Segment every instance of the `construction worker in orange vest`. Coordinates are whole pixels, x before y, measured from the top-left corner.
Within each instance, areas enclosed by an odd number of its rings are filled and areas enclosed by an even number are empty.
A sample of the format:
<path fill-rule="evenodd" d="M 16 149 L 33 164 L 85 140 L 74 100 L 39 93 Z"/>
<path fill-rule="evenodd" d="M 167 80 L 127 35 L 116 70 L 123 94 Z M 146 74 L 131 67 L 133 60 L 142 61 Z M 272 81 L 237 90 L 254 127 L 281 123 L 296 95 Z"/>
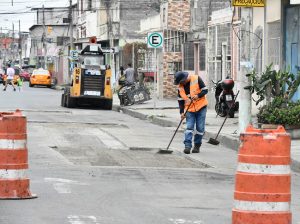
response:
<path fill-rule="evenodd" d="M 184 142 L 185 146 L 184 153 L 186 154 L 190 154 L 192 147 L 192 140 L 194 134 L 194 147 L 191 153 L 199 153 L 202 142 L 202 140 L 205 130 L 205 124 L 207 109 L 208 102 L 206 96 L 208 90 L 203 81 L 198 75 L 191 75 L 186 72 L 180 71 L 175 74 L 175 84 L 178 85 L 178 100 L 180 111 L 181 117 L 182 119 L 186 118 L 186 125 L 185 138 Z M 193 130 L 196 125 L 196 131 Z M 186 114 L 185 113 L 186 110 L 188 110 Z"/>

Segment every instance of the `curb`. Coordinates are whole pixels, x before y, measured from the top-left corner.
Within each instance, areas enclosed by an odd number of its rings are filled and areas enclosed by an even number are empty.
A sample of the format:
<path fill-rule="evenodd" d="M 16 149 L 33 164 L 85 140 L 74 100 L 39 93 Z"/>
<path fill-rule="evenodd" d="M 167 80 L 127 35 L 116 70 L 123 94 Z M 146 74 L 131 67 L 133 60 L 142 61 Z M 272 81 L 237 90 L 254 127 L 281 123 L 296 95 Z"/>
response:
<path fill-rule="evenodd" d="M 160 117 L 149 116 L 133 110 L 127 108 L 121 107 L 118 105 L 113 105 L 113 110 L 119 112 L 123 112 L 123 113 L 136 118 L 143 120 L 147 120 L 154 124 L 164 127 L 177 127 L 178 123 L 159 118 Z M 222 145 L 233 150 L 238 151 L 239 146 L 240 144 L 239 139 L 231 136 L 220 134 L 218 138 L 218 139 Z M 216 134 L 216 133 L 210 131 L 206 131 L 204 137 L 205 139 L 214 138 L 215 138 Z"/>
<path fill-rule="evenodd" d="M 133 111 L 133 110 L 121 107 L 118 105 L 113 105 L 113 110 L 119 112 L 123 112 L 123 113 L 136 118 L 143 120 L 147 120 L 154 124 L 164 127 L 177 127 L 178 124 L 175 122 L 169 121 L 156 117 L 146 115 L 139 112 Z M 237 152 L 238 152 L 239 146 L 240 146 L 240 142 L 239 138 L 237 138 L 227 135 L 220 134 L 217 139 L 221 142 L 219 143 L 224 146 Z M 300 161 L 295 160 L 291 158 L 291 169 L 295 172 L 300 172 Z M 215 138 L 216 134 L 215 132 L 208 131 L 206 130 L 204 137 L 204 139 Z M 179 132 L 183 132 L 180 129 Z"/>
<path fill-rule="evenodd" d="M 64 90 L 65 88 L 66 87 L 62 86 L 54 85 L 56 86 L 52 86 L 51 89 L 58 90 Z"/>

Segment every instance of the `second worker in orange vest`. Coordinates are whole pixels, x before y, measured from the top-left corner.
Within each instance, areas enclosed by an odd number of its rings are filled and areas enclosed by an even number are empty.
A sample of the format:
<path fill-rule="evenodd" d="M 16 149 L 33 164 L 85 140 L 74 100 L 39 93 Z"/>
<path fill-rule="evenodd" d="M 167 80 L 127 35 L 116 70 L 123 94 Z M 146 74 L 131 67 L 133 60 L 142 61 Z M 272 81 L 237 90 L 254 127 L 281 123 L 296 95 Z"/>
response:
<path fill-rule="evenodd" d="M 178 85 L 178 99 L 180 111 L 183 120 L 184 112 L 188 109 L 186 116 L 186 127 L 184 143 L 185 146 L 184 153 L 188 154 L 191 152 L 193 136 L 194 136 L 194 147 L 192 153 L 199 153 L 202 142 L 202 140 L 205 130 L 205 124 L 207 109 L 208 102 L 205 95 L 209 92 L 203 81 L 199 76 L 189 74 L 185 72 L 180 71 L 175 74 L 175 84 Z M 196 131 L 194 129 L 196 125 Z"/>

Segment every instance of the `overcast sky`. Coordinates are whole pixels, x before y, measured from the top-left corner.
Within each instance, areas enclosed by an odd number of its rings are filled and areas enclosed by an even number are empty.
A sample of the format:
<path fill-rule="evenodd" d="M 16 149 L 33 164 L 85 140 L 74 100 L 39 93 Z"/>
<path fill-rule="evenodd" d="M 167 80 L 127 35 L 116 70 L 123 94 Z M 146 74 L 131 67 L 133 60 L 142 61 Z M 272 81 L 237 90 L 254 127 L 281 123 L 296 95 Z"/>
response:
<path fill-rule="evenodd" d="M 0 0 L 0 28 L 1 26 L 4 33 L 7 29 L 12 30 L 12 23 L 14 23 L 15 29 L 16 30 L 18 30 L 18 22 L 20 19 L 21 23 L 21 30 L 24 31 L 29 31 L 29 27 L 30 27 L 34 24 L 35 18 L 35 14 L 31 11 L 31 7 L 35 8 L 36 7 L 40 7 L 44 4 L 45 7 L 55 7 L 68 6 L 69 4 L 69 0 L 13 0 L 14 2 L 14 6 L 11 6 L 11 0 Z M 77 0 L 73 0 L 73 3 L 77 2 Z M 11 13 L 15 13 L 13 14 L 6 14 L 7 12 Z M 23 13 L 25 12 L 30 12 L 28 13 Z"/>

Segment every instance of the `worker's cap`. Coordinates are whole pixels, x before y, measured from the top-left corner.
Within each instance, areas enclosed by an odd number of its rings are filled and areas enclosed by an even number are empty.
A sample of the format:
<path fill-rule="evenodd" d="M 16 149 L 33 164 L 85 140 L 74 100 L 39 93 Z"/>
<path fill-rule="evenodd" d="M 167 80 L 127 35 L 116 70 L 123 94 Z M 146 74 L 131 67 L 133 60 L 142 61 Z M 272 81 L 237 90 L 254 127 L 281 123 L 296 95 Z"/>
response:
<path fill-rule="evenodd" d="M 174 77 L 174 84 L 176 85 L 180 85 L 178 84 L 185 82 L 188 77 L 188 73 L 186 72 L 180 71 L 176 73 Z"/>

